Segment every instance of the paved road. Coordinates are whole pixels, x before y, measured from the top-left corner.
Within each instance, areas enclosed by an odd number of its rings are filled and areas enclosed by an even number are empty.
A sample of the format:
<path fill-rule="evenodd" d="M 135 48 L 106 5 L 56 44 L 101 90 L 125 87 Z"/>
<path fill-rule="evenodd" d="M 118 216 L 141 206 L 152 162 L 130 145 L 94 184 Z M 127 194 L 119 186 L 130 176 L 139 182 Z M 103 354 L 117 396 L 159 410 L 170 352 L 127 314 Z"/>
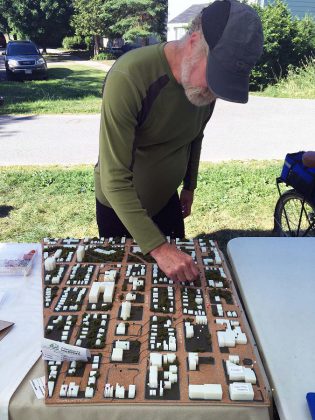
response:
<path fill-rule="evenodd" d="M 0 117 L 0 165 L 26 165 L 49 164 L 65 164 L 96 163 L 97 159 L 99 120 L 99 115 L 82 115 L 76 116 L 54 115 L 52 116 L 6 116 Z"/>
<path fill-rule="evenodd" d="M 283 159 L 287 152 L 315 149 L 315 127 L 314 123 L 315 107 L 315 100 L 294 100 L 251 97 L 248 105 L 242 105 L 219 101 L 215 110 L 213 118 L 206 127 L 201 160 L 206 161 L 224 161 L 234 159 L 240 160 L 255 159 Z M 54 115 L 50 116 L 0 116 L 0 165 L 74 164 L 85 163 L 93 163 L 97 162 L 98 148 L 99 115 Z"/>
<path fill-rule="evenodd" d="M 223 101 L 218 101 L 213 117 L 206 127 L 201 159 L 205 161 L 223 161 L 233 159 L 241 160 L 254 159 L 260 160 L 267 159 L 283 159 L 286 153 L 301 150 L 315 150 L 315 126 L 314 122 L 315 112 L 315 100 L 288 99 L 259 97 L 252 96 L 247 105 L 230 103 Z"/>

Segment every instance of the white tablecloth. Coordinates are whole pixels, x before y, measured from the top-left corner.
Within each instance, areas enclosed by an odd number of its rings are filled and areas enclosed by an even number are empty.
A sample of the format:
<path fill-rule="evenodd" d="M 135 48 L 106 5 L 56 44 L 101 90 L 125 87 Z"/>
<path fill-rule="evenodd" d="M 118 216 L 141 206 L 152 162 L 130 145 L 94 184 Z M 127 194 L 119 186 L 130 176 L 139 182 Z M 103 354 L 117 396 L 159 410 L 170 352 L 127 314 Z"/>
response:
<path fill-rule="evenodd" d="M 315 392 L 315 238 L 238 238 L 231 240 L 228 244 L 228 252 L 251 326 L 263 357 L 265 367 L 269 375 L 269 379 L 273 388 L 273 394 L 281 420 L 312 420 L 306 401 L 306 392 Z"/>
<path fill-rule="evenodd" d="M 34 262 L 32 271 L 29 276 L 25 277 L 21 276 L 0 276 L 0 292 L 5 292 L 5 298 L 0 304 L 0 320 L 10 321 L 16 323 L 8 334 L 0 341 L 0 420 L 8 420 L 8 406 L 11 397 L 27 373 L 34 364 L 40 355 L 40 347 L 43 333 L 42 310 L 41 263 L 41 246 L 38 244 L 0 244 L 0 258 L 14 254 L 27 252 L 33 249 L 37 249 L 37 254 Z"/>

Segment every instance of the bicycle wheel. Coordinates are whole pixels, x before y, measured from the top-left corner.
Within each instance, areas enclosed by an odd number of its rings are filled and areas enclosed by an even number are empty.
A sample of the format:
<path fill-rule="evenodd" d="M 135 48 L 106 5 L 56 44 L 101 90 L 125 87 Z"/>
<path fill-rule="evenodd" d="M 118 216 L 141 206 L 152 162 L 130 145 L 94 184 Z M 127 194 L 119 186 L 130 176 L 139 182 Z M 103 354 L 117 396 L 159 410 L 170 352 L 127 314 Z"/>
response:
<path fill-rule="evenodd" d="M 315 236 L 315 207 L 305 201 L 303 206 L 304 197 L 293 189 L 291 189 L 281 195 L 275 207 L 274 220 L 274 233 L 280 236 L 290 236 L 294 237 L 303 236 Z"/>

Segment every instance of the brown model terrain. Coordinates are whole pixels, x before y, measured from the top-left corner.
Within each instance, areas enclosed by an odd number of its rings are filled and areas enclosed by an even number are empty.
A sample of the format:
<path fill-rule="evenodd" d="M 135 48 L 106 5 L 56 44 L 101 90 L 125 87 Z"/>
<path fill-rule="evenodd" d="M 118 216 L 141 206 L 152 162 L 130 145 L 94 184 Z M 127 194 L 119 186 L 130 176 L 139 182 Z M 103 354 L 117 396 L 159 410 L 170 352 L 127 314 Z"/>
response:
<path fill-rule="evenodd" d="M 86 326 L 86 315 L 90 313 L 94 330 L 101 331 L 98 342 L 92 330 L 87 330 L 87 338 L 81 338 L 81 346 L 89 348 L 92 357 L 89 362 L 76 362 L 75 368 L 71 372 L 71 362 L 46 363 L 46 382 L 53 381 L 53 391 L 50 397 L 46 391 L 46 404 L 84 403 L 145 404 L 159 403 L 164 404 L 219 405 L 270 406 L 269 391 L 262 366 L 232 280 L 222 254 L 215 243 L 207 239 L 181 243 L 180 248 L 194 256 L 199 268 L 200 276 L 198 282 L 186 285 L 176 284 L 160 277 L 165 275 L 160 272 L 153 278 L 153 271 L 157 272 L 157 265 L 146 260 L 132 240 L 100 240 L 97 244 L 95 238 L 82 240 L 60 239 L 43 241 L 43 266 L 42 271 L 44 299 L 44 334 L 46 338 L 61 341 L 63 328 L 67 325 L 67 338 L 63 341 L 75 346 Z M 226 369 L 226 362 L 232 354 L 239 356 L 239 365 L 254 370 L 257 383 L 253 383 L 254 401 L 231 401 L 229 391 L 229 383 L 243 381 L 230 381 Z M 158 392 L 153 396 L 149 385 L 150 353 L 175 354 L 177 360 L 162 366 L 165 371 L 170 365 L 177 366 L 177 381 L 160 396 Z M 105 281 L 108 270 L 116 271 L 115 288 L 112 304 L 104 305 L 101 294 L 97 304 L 89 304 L 89 294 L 93 283 Z M 217 331 L 225 331 L 226 325 L 218 323 L 220 319 L 238 323 L 247 340 L 247 344 L 238 344 L 234 347 L 219 347 Z M 189 398 L 189 385 L 200 385 L 205 384 L 221 384 L 223 393 L 220 401 Z M 44 265 L 44 257 L 51 257 L 58 249 L 62 249 L 61 261 L 57 261 L 57 266 L 50 278 L 64 265 L 60 284 L 52 284 Z M 162 346 L 152 349 L 152 325 L 157 325 L 156 341 L 161 343 L 167 338 L 167 330 L 176 338 L 176 351 L 163 350 Z M 122 362 L 111 362 L 112 349 L 117 341 L 130 341 L 130 350 L 124 350 Z M 121 319 L 121 304 L 126 301 L 126 294 L 136 292 L 136 300 L 131 302 L 131 317 L 125 321 Z M 206 314 L 207 325 L 196 324 L 196 315 L 190 313 L 195 306 L 194 298 L 202 296 L 202 303 L 199 307 Z M 114 390 L 117 384 L 124 387 L 124 397 L 104 397 L 105 386 L 113 386 Z M 60 396 L 61 387 L 73 383 L 80 388 L 76 397 Z M 188 352 L 198 353 L 199 359 L 197 370 L 188 370 Z M 141 275 L 132 275 L 134 279 L 144 280 L 144 284 L 133 291 L 127 272 L 128 266 L 131 271 Z M 77 263 L 77 248 L 80 244 L 86 247 L 83 262 Z M 188 321 L 193 326 L 194 338 L 186 338 L 185 326 Z M 116 327 L 123 321 L 126 327 L 125 335 L 117 334 Z M 114 252 L 100 257 L 93 250 L 102 248 Z M 128 387 L 135 384 L 135 395 L 133 399 L 128 398 Z M 80 291 L 83 296 L 76 310 L 70 309 L 76 302 Z M 163 380 L 164 370 L 158 368 L 158 383 Z M 60 305 L 61 296 L 67 287 L 67 300 Z M 159 308 L 154 310 L 153 293 L 158 293 L 157 304 Z M 57 372 L 56 377 L 48 379 L 52 365 Z M 87 285 L 83 283 L 89 267 L 91 275 Z M 92 388 L 92 396 L 85 397 L 86 386 Z M 173 293 L 172 305 L 167 298 L 167 292 Z M 224 315 L 218 313 L 217 304 L 221 305 Z M 99 365 L 94 363 L 93 356 L 99 356 Z M 184 297 L 190 303 L 184 308 Z M 45 301 L 48 292 L 52 300 Z M 91 370 L 95 380 L 91 380 Z M 75 275 L 73 270 L 78 265 Z"/>

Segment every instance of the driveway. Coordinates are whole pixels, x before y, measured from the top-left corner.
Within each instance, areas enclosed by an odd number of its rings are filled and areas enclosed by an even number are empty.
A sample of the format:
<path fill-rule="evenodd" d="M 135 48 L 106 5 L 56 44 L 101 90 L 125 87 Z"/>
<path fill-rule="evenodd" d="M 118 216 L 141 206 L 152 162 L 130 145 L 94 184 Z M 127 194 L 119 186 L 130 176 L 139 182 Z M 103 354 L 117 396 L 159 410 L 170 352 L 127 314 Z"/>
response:
<path fill-rule="evenodd" d="M 283 159 L 286 153 L 301 150 L 314 150 L 315 129 L 314 128 L 315 100 L 299 100 L 257 97 L 250 97 L 249 103 L 245 105 L 234 104 L 223 101 L 218 101 L 213 117 L 205 130 L 201 160 L 214 162 L 231 160 L 266 159 Z M 97 161 L 98 151 L 99 115 L 48 115 L 44 116 L 0 116 L 0 165 L 34 165 L 55 164 L 70 165 L 84 163 L 91 164 Z"/>

